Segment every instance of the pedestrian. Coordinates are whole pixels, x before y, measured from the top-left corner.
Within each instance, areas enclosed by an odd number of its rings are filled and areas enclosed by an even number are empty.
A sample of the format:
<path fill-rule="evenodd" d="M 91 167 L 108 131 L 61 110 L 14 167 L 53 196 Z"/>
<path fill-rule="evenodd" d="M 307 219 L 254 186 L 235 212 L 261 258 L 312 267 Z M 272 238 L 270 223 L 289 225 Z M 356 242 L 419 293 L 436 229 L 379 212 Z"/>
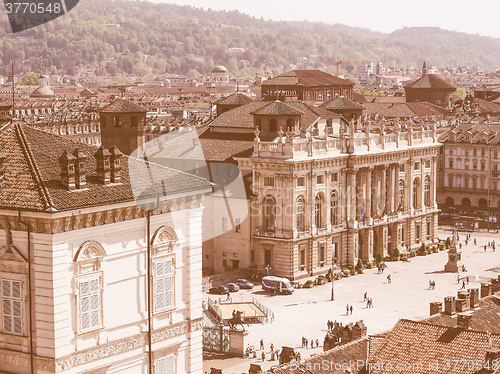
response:
<path fill-rule="evenodd" d="M 315 340 L 311 339 L 311 348 L 314 348 L 314 341 Z"/>
<path fill-rule="evenodd" d="M 474 238 L 474 245 L 477 245 L 476 240 L 476 238 Z"/>
<path fill-rule="evenodd" d="M 279 359 L 279 355 L 280 351 L 278 348 L 275 352 L 276 356 L 276 359 Z"/>
<path fill-rule="evenodd" d="M 457 284 L 461 283 L 460 282 L 460 275 L 457 275 Z"/>
<path fill-rule="evenodd" d="M 274 346 L 272 342 L 270 346 L 270 351 L 273 352 L 274 350 Z"/>
<path fill-rule="evenodd" d="M 260 350 L 264 350 L 264 342 L 262 338 L 260 341 Z"/>
<path fill-rule="evenodd" d="M 485 244 L 484 246 L 484 252 L 488 251 L 487 250 L 487 246 Z"/>
<path fill-rule="evenodd" d="M 296 357 L 297 362 L 300 362 L 301 360 L 301 356 L 300 352 L 297 352 Z"/>
<path fill-rule="evenodd" d="M 460 242 L 459 244 L 459 248 L 461 249 L 462 248 L 462 244 Z"/>
<path fill-rule="evenodd" d="M 319 339 L 316 339 L 316 347 L 319 347 Z"/>
<path fill-rule="evenodd" d="M 230 299 L 230 295 L 229 290 L 226 295 L 226 301 L 228 301 Z"/>
<path fill-rule="evenodd" d="M 432 281 L 432 288 L 434 291 L 435 287 L 435 281 Z"/>
<path fill-rule="evenodd" d="M 304 339 L 305 343 L 305 348 L 308 348 L 308 339 L 306 338 L 304 338 L 305 340 Z"/>
<path fill-rule="evenodd" d="M 391 277 L 390 273 L 387 277 L 388 284 L 389 283 L 391 283 Z"/>
<path fill-rule="evenodd" d="M 466 279 L 466 283 L 469 284 L 469 276 L 467 276 Z"/>
<path fill-rule="evenodd" d="M 262 361 L 265 361 L 265 355 L 264 350 L 261 354 Z"/>
<path fill-rule="evenodd" d="M 366 308 L 369 308 L 370 306 L 370 301 L 368 298 Z"/>
<path fill-rule="evenodd" d="M 351 304 L 350 309 L 350 314 L 352 315 L 353 310 L 353 306 Z"/>
<path fill-rule="evenodd" d="M 433 281 L 429 280 L 429 290 L 432 289 L 432 282 Z"/>
<path fill-rule="evenodd" d="M 462 288 L 460 289 L 465 289 L 466 288 L 465 281 L 462 281 Z"/>
<path fill-rule="evenodd" d="M 346 308 L 346 315 L 350 314 L 349 313 L 349 305 L 347 305 Z"/>
<path fill-rule="evenodd" d="M 364 295 L 364 300 L 362 301 L 366 301 L 367 299 L 367 292 L 365 292 Z"/>

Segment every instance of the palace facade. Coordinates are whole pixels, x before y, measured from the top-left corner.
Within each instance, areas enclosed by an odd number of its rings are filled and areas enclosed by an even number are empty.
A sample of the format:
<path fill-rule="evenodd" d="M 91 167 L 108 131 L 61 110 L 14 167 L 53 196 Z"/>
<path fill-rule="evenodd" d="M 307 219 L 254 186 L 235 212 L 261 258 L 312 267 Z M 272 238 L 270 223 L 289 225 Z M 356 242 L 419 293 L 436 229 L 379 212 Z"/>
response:
<path fill-rule="evenodd" d="M 437 224 L 436 184 L 437 160 L 440 144 L 433 124 L 394 121 L 390 124 L 383 121 L 345 124 L 339 117 L 327 118 L 327 112 L 308 103 L 290 101 L 282 102 L 248 104 L 224 113 L 213 122 L 200 138 L 204 147 L 204 137 L 217 137 L 217 129 L 223 127 L 224 135 L 219 138 L 220 151 L 227 154 L 230 134 L 254 133 L 252 142 L 242 140 L 237 152 L 224 160 L 236 160 L 243 177 L 249 181 L 250 191 L 247 197 L 250 215 L 246 220 L 233 224 L 230 213 L 220 212 L 221 224 L 235 229 L 215 239 L 216 243 L 204 243 L 204 268 L 206 272 L 219 272 L 231 268 L 230 260 L 238 259 L 238 266 L 261 269 L 270 268 L 270 273 L 295 279 L 326 272 L 333 265 L 342 266 L 355 265 L 359 258 L 364 262 L 372 260 L 379 253 L 386 257 L 397 247 L 402 252 L 435 241 Z"/>

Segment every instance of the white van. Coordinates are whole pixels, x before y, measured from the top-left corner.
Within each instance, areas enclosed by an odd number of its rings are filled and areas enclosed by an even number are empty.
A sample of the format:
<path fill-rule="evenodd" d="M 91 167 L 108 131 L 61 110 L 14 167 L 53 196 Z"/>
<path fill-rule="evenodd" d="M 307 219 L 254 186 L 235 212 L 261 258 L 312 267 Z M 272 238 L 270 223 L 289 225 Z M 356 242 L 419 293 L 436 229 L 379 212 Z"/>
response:
<path fill-rule="evenodd" d="M 268 291 L 275 293 L 292 294 L 294 290 L 293 286 L 287 278 L 278 277 L 274 276 L 266 276 L 262 278 L 262 289 Z"/>

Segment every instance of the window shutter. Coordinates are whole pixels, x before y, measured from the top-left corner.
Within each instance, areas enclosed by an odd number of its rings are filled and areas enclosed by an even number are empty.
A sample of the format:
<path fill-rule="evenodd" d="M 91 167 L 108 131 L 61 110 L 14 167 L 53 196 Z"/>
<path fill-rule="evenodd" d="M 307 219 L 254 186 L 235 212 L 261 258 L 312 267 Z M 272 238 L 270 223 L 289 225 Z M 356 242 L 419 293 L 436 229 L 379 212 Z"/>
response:
<path fill-rule="evenodd" d="M 173 294 L 173 263 L 171 259 L 167 261 L 165 261 L 165 301 L 166 307 L 171 307 L 174 305 Z"/>
<path fill-rule="evenodd" d="M 165 357 L 166 361 L 166 374 L 175 374 L 175 357 L 174 355 L 170 355 L 170 356 Z"/>
<path fill-rule="evenodd" d="M 22 322 L 23 316 L 21 282 L 12 280 L 2 280 L 2 303 L 3 325 L 3 329 L 4 333 L 23 334 L 23 326 Z"/>
<path fill-rule="evenodd" d="M 99 278 L 89 280 L 80 282 L 80 298 L 79 302 L 80 320 L 80 324 L 81 330 L 85 330 L 100 326 L 100 315 L 101 311 L 100 302 L 100 291 Z"/>
<path fill-rule="evenodd" d="M 167 373 L 166 368 L 166 357 L 163 357 L 156 360 L 156 374 L 165 374 Z"/>

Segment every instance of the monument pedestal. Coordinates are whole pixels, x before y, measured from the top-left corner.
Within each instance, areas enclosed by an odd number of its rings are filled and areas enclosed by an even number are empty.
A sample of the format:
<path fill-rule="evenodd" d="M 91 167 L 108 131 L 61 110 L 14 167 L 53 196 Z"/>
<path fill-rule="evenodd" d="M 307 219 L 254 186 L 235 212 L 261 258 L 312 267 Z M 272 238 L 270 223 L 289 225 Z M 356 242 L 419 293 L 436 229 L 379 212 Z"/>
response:
<path fill-rule="evenodd" d="M 229 332 L 230 338 L 230 342 L 229 353 L 236 356 L 240 357 L 244 357 L 245 355 L 245 341 L 247 334 L 248 336 L 248 331 L 236 330 L 230 330 Z"/>
<path fill-rule="evenodd" d="M 447 272 L 460 272 L 462 268 L 461 257 L 461 251 L 457 251 L 456 245 L 455 238 L 452 242 L 451 248 L 448 252 L 448 262 L 445 266 L 444 271 Z"/>

